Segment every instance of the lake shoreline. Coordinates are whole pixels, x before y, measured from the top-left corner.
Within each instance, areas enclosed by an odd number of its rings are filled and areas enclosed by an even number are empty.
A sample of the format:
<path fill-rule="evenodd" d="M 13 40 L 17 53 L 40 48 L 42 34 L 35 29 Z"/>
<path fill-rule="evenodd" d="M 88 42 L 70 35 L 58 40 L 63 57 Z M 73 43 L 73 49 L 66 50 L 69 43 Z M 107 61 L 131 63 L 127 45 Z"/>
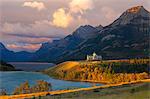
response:
<path fill-rule="evenodd" d="M 81 88 L 85 88 L 93 86 L 93 83 L 85 82 L 78 82 L 80 81 L 76 82 L 63 80 L 56 79 L 48 76 L 49 75 L 43 74 L 40 72 L 34 72 L 18 71 L 9 71 L 7 72 L 0 72 L 0 74 L 3 79 L 1 79 L 2 84 L 1 85 L 2 88 L 6 90 L 6 93 L 11 95 L 16 87 L 16 86 L 20 86 L 22 84 L 27 81 L 29 82 L 30 87 L 34 86 L 38 80 L 43 80 L 49 83 L 51 83 L 53 91 L 54 90 L 61 90 L 68 89 Z M 102 84 L 94 84 L 97 86 L 104 85 Z M 14 79 L 18 79 L 19 80 L 14 80 Z"/>
<path fill-rule="evenodd" d="M 61 79 L 51 76 L 47 75 L 50 77 L 54 79 L 62 80 L 66 81 L 79 82 L 84 82 L 91 83 L 95 84 L 93 83 L 100 84 L 110 84 L 110 82 L 103 81 L 99 81 L 89 80 L 83 80 L 71 79 L 72 80 L 65 79 Z M 43 74 L 44 74 L 44 73 L 43 72 Z"/>
<path fill-rule="evenodd" d="M 66 80 L 66 81 L 73 81 L 73 82 L 89 82 L 89 83 L 111 84 L 109 82 L 106 82 L 106 81 L 94 81 L 94 80 Z M 63 80 L 63 79 L 62 79 Z M 65 79 L 64 80 L 65 80 Z"/>
<path fill-rule="evenodd" d="M 13 95 L 0 96 L 0 98 L 5 99 L 13 99 L 11 98 L 16 99 L 20 98 L 21 99 L 25 98 L 40 97 L 38 96 L 42 97 L 41 96 L 53 95 L 57 95 L 69 93 L 76 92 L 88 91 L 96 89 L 103 89 L 107 88 L 120 86 L 129 85 L 141 83 L 149 83 L 150 81 L 150 79 L 144 79 L 146 80 L 141 80 L 137 81 L 127 82 L 116 84 L 109 84 L 101 86 L 97 86 L 85 88 L 81 88 L 69 90 L 60 90 L 47 92 L 43 92 L 35 93 L 27 94 Z"/>

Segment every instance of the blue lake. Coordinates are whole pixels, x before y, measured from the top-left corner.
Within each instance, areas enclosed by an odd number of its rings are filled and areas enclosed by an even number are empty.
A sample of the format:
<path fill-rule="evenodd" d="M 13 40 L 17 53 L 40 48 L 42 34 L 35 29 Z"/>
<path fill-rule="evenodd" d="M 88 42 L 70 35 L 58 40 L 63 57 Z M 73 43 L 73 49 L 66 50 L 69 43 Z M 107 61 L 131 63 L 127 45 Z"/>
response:
<path fill-rule="evenodd" d="M 8 72 L 0 72 L 0 88 L 2 89 L 6 89 L 6 90 L 10 95 L 13 92 L 14 88 L 15 88 L 21 84 L 22 83 L 26 81 L 28 81 L 31 85 L 35 84 L 37 80 L 44 80 L 52 84 L 52 89 L 55 90 L 65 89 L 72 88 L 82 88 L 89 87 L 94 85 L 93 83 L 81 82 L 77 82 L 67 81 L 54 79 L 46 75 L 40 73 L 34 72 L 17 71 L 10 71 Z M 104 85 L 102 84 L 94 84 L 97 85 Z"/>

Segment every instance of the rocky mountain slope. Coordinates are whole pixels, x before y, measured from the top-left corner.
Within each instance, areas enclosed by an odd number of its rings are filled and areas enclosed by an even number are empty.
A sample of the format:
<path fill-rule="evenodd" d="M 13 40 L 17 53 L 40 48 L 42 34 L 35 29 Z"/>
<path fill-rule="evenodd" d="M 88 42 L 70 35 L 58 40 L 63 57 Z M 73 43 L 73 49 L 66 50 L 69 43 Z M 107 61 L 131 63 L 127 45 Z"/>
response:
<path fill-rule="evenodd" d="M 57 59 L 59 57 L 65 53 L 69 51 L 75 50 L 80 43 L 88 39 L 97 37 L 99 35 L 99 31 L 101 30 L 100 28 L 96 28 L 89 25 L 84 25 L 86 26 L 81 26 L 72 33 L 74 34 L 69 35 L 62 39 L 58 40 L 54 40 L 53 42 L 49 43 L 49 42 L 42 44 L 42 46 L 38 51 L 34 53 L 34 59 L 37 60 L 42 61 L 46 61 L 44 60 L 54 62 L 53 60 Z M 45 57 L 43 58 L 41 60 L 41 57 Z"/>
<path fill-rule="evenodd" d="M 72 60 L 85 59 L 87 54 L 91 54 L 91 53 L 95 52 L 102 55 L 104 59 L 112 59 L 129 58 L 133 58 L 148 57 L 149 47 L 149 43 L 150 23 L 150 13 L 142 6 L 138 6 L 127 10 L 116 20 L 111 24 L 103 28 L 103 30 L 99 32 L 99 34 L 96 38 L 92 38 L 85 41 L 80 44 L 76 49 L 66 53 L 60 57 L 55 61 L 63 62 L 61 61 Z"/>

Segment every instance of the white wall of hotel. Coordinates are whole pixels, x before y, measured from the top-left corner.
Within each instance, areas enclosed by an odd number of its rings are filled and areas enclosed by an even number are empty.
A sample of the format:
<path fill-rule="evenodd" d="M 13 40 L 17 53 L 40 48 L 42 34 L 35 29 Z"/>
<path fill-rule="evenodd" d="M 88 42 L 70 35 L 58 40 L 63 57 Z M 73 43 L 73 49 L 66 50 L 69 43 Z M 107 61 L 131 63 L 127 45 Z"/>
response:
<path fill-rule="evenodd" d="M 92 60 L 102 60 L 102 56 L 101 55 L 97 55 L 95 52 L 91 55 L 87 55 L 87 61 Z"/>

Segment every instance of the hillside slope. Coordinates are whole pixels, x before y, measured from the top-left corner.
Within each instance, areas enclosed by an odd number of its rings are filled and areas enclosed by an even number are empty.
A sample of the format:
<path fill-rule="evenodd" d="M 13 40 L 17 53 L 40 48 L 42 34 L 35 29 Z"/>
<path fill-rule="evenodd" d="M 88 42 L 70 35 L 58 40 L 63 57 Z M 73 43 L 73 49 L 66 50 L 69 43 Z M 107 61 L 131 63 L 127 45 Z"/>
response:
<path fill-rule="evenodd" d="M 88 61 L 70 62 L 72 61 L 62 63 L 55 66 L 44 71 L 44 73 L 45 73 L 52 77 L 60 79 L 69 80 L 89 81 L 98 82 L 113 83 L 117 83 L 121 82 L 139 80 L 148 78 L 149 67 L 148 62 L 149 64 L 149 60 L 147 59 L 138 59 L 134 60 L 127 60 L 109 61 L 100 61 L 86 62 Z"/>
<path fill-rule="evenodd" d="M 78 62 L 68 61 L 70 62 L 65 62 L 57 65 L 57 66 L 53 68 L 54 71 L 58 73 L 63 70 L 66 71 L 71 69 L 72 68 L 77 66 L 78 64 L 79 66 L 79 62 Z M 51 68 L 50 69 L 51 71 Z"/>
<path fill-rule="evenodd" d="M 88 25 L 84 25 L 86 26 L 81 26 L 78 28 L 71 34 L 59 40 L 55 40 L 52 42 L 43 43 L 40 49 L 34 53 L 34 59 L 32 60 L 46 61 L 55 62 L 56 59 L 63 55 L 63 54 L 68 52 L 69 51 L 76 49 L 79 44 L 84 41 L 88 39 L 98 37 L 96 36 L 100 34 L 98 32 L 103 28 L 96 28 L 92 26 Z M 45 58 L 40 58 L 43 57 Z"/>
<path fill-rule="evenodd" d="M 101 30 L 99 34 L 96 38 L 92 38 L 85 41 L 80 44 L 77 48 L 73 50 L 63 54 L 63 55 L 56 59 L 57 62 L 61 62 L 69 60 L 81 60 L 85 59 L 87 54 L 91 54 L 91 53 L 95 52 L 98 54 L 102 55 L 104 59 L 112 59 L 139 58 L 148 57 L 149 49 L 149 43 L 150 23 L 150 13 L 142 6 L 136 6 L 138 7 L 134 7 L 127 10 L 117 19 L 111 24 L 103 28 L 103 30 Z"/>

